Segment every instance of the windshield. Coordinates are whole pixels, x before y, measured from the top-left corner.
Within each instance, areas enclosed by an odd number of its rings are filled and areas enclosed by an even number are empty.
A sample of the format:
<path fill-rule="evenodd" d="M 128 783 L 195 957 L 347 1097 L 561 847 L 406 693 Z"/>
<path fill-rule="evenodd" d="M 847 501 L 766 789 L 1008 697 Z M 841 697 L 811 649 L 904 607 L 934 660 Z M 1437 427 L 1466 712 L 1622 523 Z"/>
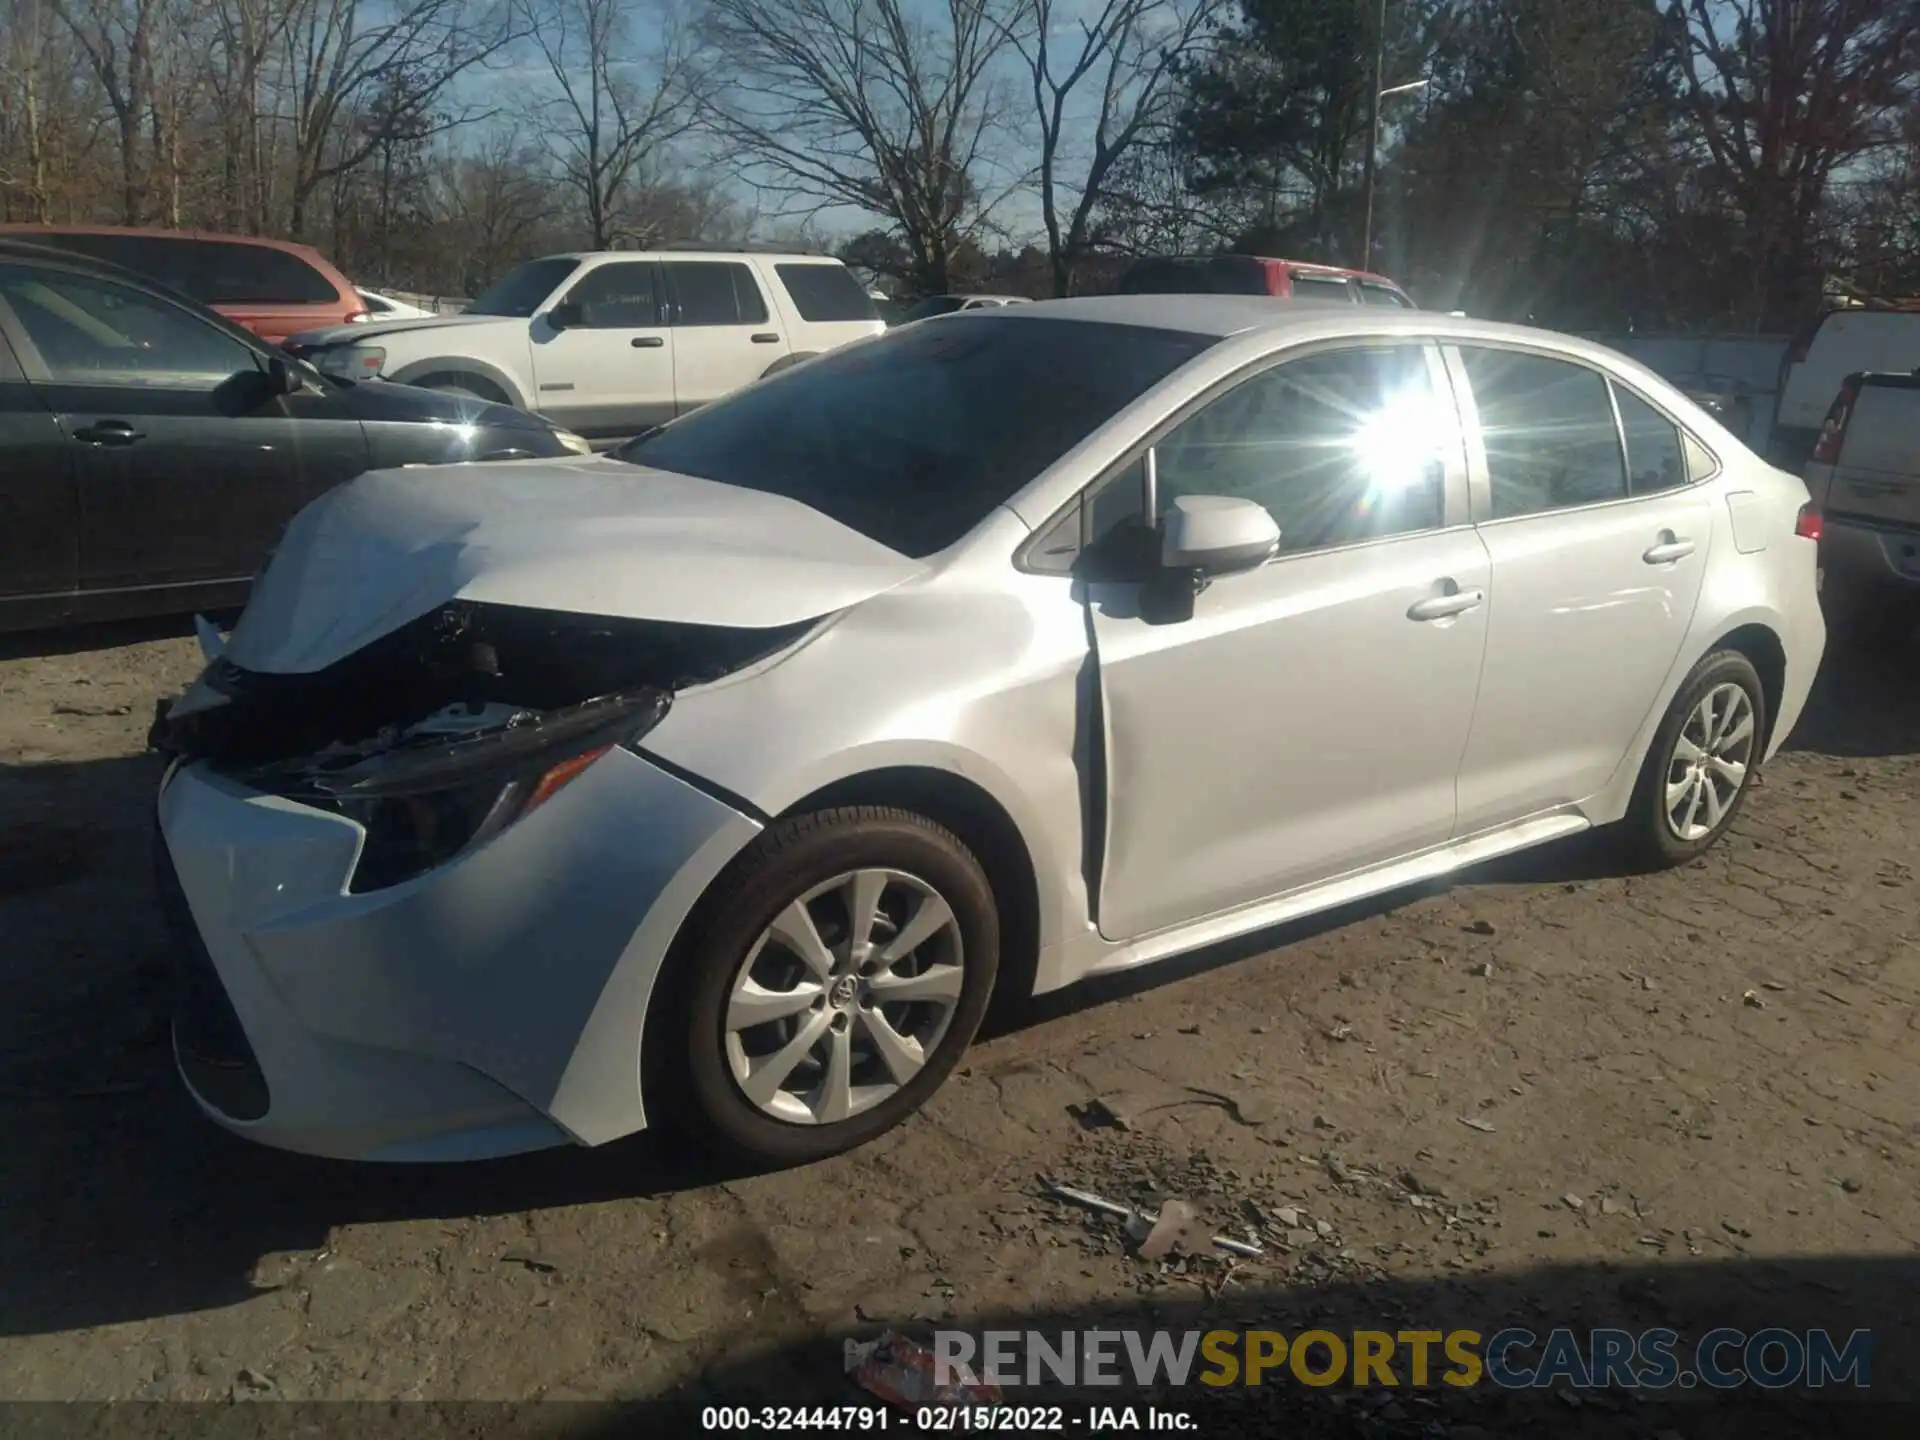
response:
<path fill-rule="evenodd" d="M 1215 342 L 1215 338 L 1166 330 L 1053 319 L 1027 319 L 1001 311 L 984 311 L 885 334 L 822 357 L 689 415 L 615 452 L 629 462 L 794 499 L 910 557 L 923 558 L 955 542 L 1119 409 Z"/>
<path fill-rule="evenodd" d="M 552 257 L 525 262 L 488 288 L 467 307 L 464 313 L 529 319 L 541 305 L 577 267 L 578 260 L 568 257 Z"/>
<path fill-rule="evenodd" d="M 964 301 L 962 297 L 941 295 L 925 298 L 910 307 L 904 314 L 902 324 L 956 312 L 963 307 Z"/>

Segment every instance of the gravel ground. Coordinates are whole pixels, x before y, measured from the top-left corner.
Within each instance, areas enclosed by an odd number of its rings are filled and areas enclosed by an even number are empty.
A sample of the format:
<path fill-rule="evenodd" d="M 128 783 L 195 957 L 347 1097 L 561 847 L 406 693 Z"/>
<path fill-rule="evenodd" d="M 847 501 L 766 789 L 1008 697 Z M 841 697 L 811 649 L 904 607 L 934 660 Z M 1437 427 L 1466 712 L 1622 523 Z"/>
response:
<path fill-rule="evenodd" d="M 1592 840 L 1511 859 L 1460 880 L 1036 1004 L 1016 1027 L 983 1040 L 925 1114 L 863 1151 L 797 1172 L 721 1175 L 644 1137 L 603 1149 L 452 1169 L 363 1168 L 280 1155 L 234 1141 L 193 1113 L 168 1072 L 146 841 L 156 762 L 141 751 L 153 701 L 196 669 L 194 643 L 175 625 L 9 642 L 0 664 L 0 1399 L 635 1400 L 655 1395 L 843 1398 L 838 1340 L 885 1326 L 1267 1323 L 1277 1328 L 1630 1324 L 1872 1327 L 1875 1395 L 1920 1399 L 1912 1304 L 1920 1239 L 1920 1070 L 1912 1040 L 1920 988 L 1920 647 L 1833 655 L 1791 748 L 1769 769 L 1730 839 L 1692 867 L 1656 876 L 1623 876 Z M 1226 1433 L 1541 1434 L 1542 1415 L 1499 1395 L 1348 1395 L 1292 1390 L 1208 1398 Z M 1260 1239 L 1263 1259 L 1141 1261 L 1114 1220 L 1044 1197 L 1043 1176 L 1144 1205 L 1180 1195 L 1215 1226 Z M 1595 1397 L 1552 1404 L 1549 1433 L 1758 1434 L 1790 1414 L 1780 1401 L 1733 1411 Z M 545 1411 L 588 1434 L 599 1411 Z"/>

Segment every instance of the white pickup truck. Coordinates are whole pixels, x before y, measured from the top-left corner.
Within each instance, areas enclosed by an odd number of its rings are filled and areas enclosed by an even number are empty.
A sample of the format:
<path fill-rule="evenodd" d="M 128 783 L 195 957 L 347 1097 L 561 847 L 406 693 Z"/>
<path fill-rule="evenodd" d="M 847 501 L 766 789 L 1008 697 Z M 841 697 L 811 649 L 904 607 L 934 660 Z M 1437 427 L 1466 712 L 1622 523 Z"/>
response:
<path fill-rule="evenodd" d="M 1912 373 L 1858 373 L 1847 376 L 1822 425 L 1804 478 L 1821 519 L 1820 550 L 1823 600 L 1830 615 L 1854 628 L 1896 626 L 1903 631 L 1920 617 L 1920 369 Z"/>
<path fill-rule="evenodd" d="M 630 436 L 732 392 L 771 372 L 886 328 L 865 289 L 839 261 L 812 254 L 678 251 L 573 253 L 529 260 L 512 271 L 457 315 L 334 326 L 288 337 L 286 348 L 328 374 L 355 382 L 382 379 L 519 406 L 593 440 Z"/>

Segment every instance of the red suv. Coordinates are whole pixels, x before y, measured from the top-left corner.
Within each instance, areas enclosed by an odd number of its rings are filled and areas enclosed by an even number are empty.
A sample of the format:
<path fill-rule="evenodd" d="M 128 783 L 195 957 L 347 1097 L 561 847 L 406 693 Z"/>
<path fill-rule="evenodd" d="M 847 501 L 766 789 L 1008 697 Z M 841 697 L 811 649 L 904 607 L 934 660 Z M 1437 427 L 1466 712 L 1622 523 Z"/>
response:
<path fill-rule="evenodd" d="M 1392 280 L 1365 271 L 1250 255 L 1230 254 L 1204 257 L 1150 257 L 1135 262 L 1121 276 L 1117 288 L 1119 294 L 1217 294 L 1252 295 L 1417 308 L 1411 298 Z"/>
<path fill-rule="evenodd" d="M 142 273 L 204 304 L 274 344 L 299 331 L 344 323 L 369 312 L 351 283 L 316 250 L 308 246 L 265 238 L 121 227 L 0 224 L 0 235 L 64 250 Z"/>

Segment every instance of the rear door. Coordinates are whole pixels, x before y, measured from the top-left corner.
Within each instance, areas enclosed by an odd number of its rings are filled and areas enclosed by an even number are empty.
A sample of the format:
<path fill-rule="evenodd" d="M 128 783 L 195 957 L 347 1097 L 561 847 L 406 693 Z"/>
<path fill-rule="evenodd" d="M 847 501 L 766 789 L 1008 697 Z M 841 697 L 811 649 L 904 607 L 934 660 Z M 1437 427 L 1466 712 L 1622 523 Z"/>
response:
<path fill-rule="evenodd" d="M 73 591 L 77 574 L 76 497 L 71 453 L 56 418 L 26 377 L 5 332 L 11 323 L 0 306 L 0 457 L 5 457 L 0 469 L 0 603 L 13 597 L 61 595 Z"/>
<path fill-rule="evenodd" d="M 286 523 L 316 492 L 365 466 L 365 441 L 360 426 L 320 391 L 293 396 L 276 395 L 265 372 L 265 356 L 225 330 L 168 300 L 116 280 L 51 268 L 0 264 L 0 291 L 33 351 L 24 361 L 63 430 L 77 485 L 78 587 L 84 591 L 246 579 L 256 571 Z"/>
<path fill-rule="evenodd" d="M 648 259 L 610 260 L 586 271 L 563 296 L 561 303 L 579 307 L 578 323 L 556 332 L 544 314 L 532 322 L 532 350 L 539 411 L 563 426 L 591 439 L 627 436 L 674 418 L 674 345 L 657 265 Z"/>
<path fill-rule="evenodd" d="M 1608 783 L 1657 700 L 1689 628 L 1702 585 L 1713 528 L 1711 486 L 1691 483 L 1683 435 L 1671 417 L 1588 366 L 1530 351 L 1473 345 L 1447 351 L 1468 423 L 1475 520 L 1492 562 L 1488 641 L 1473 724 L 1459 776 L 1460 833 L 1464 835 L 1584 800 Z"/>
<path fill-rule="evenodd" d="M 790 347 L 783 326 L 770 308 L 751 267 L 739 261 L 701 260 L 669 260 L 662 264 L 672 305 L 674 389 L 677 413 L 686 413 L 759 379 Z"/>

